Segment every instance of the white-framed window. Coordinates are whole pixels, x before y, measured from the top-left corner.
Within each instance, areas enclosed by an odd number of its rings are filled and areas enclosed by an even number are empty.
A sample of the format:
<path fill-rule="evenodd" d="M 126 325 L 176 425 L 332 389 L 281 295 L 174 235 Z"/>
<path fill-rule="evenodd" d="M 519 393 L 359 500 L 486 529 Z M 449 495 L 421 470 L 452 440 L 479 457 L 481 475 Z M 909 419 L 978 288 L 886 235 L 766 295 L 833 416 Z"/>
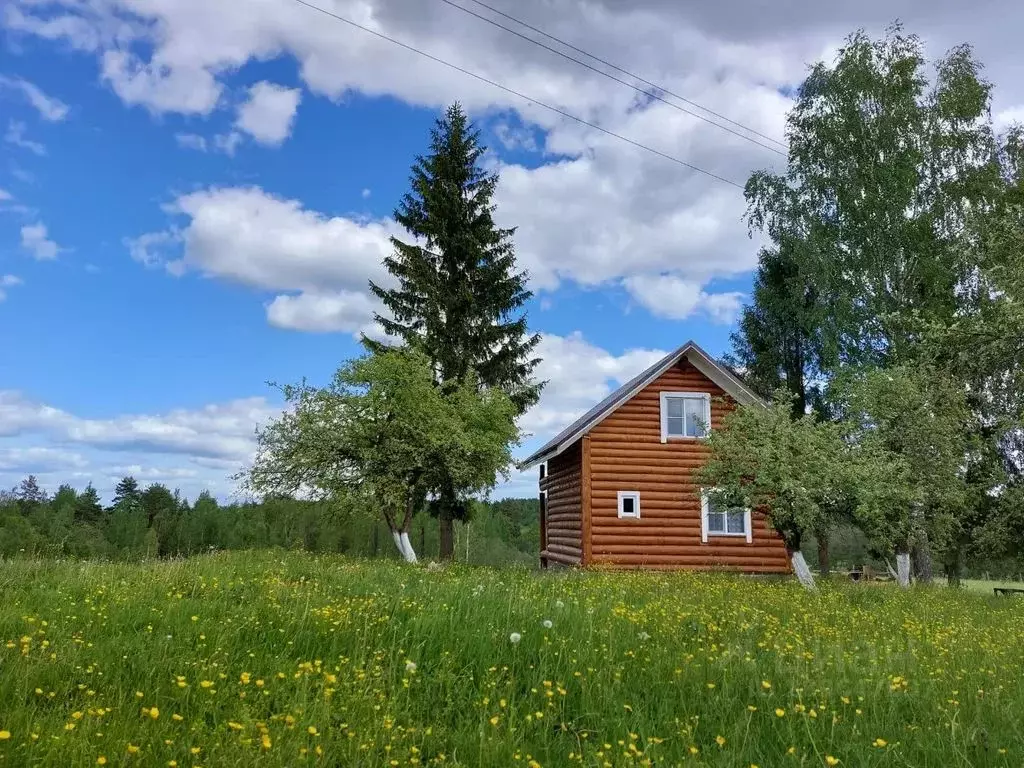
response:
<path fill-rule="evenodd" d="M 666 442 L 670 439 L 702 438 L 706 436 L 711 422 L 710 394 L 695 392 L 680 392 L 662 391 L 660 395 L 661 427 L 661 442 Z"/>
<path fill-rule="evenodd" d="M 640 495 L 639 491 L 619 491 L 617 495 L 618 518 L 629 518 L 640 519 Z"/>
<path fill-rule="evenodd" d="M 702 509 L 701 524 L 702 542 L 707 542 L 710 537 L 729 537 L 744 538 L 748 544 L 752 542 L 751 514 L 749 509 L 742 506 L 732 505 L 728 503 L 727 499 L 713 489 L 707 489 L 701 492 L 701 505 Z"/>

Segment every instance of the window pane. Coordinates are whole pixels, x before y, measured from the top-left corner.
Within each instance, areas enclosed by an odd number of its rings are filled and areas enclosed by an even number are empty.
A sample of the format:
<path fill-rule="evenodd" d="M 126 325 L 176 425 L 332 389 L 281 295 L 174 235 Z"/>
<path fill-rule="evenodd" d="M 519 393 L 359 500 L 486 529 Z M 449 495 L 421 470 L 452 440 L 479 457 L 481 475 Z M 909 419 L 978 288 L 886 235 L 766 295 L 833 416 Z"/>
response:
<path fill-rule="evenodd" d="M 669 397 L 666 399 L 667 409 L 667 415 L 670 417 L 683 417 L 683 407 L 684 399 L 677 397 Z"/>
<path fill-rule="evenodd" d="M 686 398 L 685 403 L 686 427 L 685 435 L 693 437 L 703 437 L 705 433 L 705 428 L 703 423 L 705 418 L 704 405 L 703 399 L 693 398 Z"/>
<path fill-rule="evenodd" d="M 667 419 L 667 434 L 673 436 L 684 436 L 684 420 L 681 414 L 680 416 L 676 417 L 670 416 Z"/>
<path fill-rule="evenodd" d="M 721 533 L 725 532 L 725 513 L 719 512 L 713 512 L 709 508 L 707 530 L 712 533 Z"/>
<path fill-rule="evenodd" d="M 626 516 L 631 516 L 635 514 L 634 498 L 629 496 L 622 497 L 622 514 Z"/>
<path fill-rule="evenodd" d="M 745 533 L 745 514 L 743 509 L 733 509 L 728 512 L 727 520 L 728 532 L 738 534 Z"/>

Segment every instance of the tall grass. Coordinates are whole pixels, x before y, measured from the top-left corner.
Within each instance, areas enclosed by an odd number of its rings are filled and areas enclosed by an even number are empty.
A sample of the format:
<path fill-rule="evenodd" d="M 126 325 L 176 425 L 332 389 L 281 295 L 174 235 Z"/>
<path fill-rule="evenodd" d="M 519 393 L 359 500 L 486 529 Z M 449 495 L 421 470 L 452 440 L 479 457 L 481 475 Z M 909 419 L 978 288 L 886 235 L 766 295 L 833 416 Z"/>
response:
<path fill-rule="evenodd" d="M 0 765 L 85 766 L 514 765 L 903 766 L 1021 765 L 1024 761 L 1023 602 L 941 589 L 910 590 L 860 585 L 827 586 L 810 596 L 793 584 L 716 574 L 562 573 L 456 568 L 439 570 L 298 554 L 236 553 L 141 565 L 21 562 L 0 565 Z"/>

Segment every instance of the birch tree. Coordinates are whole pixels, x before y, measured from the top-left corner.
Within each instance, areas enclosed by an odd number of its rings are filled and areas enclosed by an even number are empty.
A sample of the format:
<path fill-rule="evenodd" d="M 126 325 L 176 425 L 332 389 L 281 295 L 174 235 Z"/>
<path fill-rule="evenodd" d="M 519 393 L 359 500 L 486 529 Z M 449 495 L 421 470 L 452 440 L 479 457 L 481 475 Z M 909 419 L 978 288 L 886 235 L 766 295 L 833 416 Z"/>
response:
<path fill-rule="evenodd" d="M 421 353 L 402 348 L 389 349 L 347 362 L 338 370 L 329 386 L 318 388 L 304 383 L 279 387 L 288 406 L 282 416 L 259 431 L 257 456 L 245 479 L 255 493 L 305 493 L 329 499 L 356 496 L 386 522 L 401 556 L 411 563 L 417 558 L 408 533 L 414 515 L 430 497 L 443 490 L 455 493 L 457 502 L 489 490 L 512 462 L 511 449 L 518 441 L 515 405 L 502 390 L 480 388 L 471 373 L 447 390 L 436 387 L 429 359 Z"/>

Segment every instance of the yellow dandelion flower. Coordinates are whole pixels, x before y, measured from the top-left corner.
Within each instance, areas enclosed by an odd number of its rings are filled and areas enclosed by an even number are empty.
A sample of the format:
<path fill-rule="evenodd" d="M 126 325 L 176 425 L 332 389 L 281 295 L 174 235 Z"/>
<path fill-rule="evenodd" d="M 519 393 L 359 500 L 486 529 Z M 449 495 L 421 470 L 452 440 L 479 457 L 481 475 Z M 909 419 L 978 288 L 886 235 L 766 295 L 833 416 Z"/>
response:
<path fill-rule="evenodd" d="M 127 746 L 127 752 L 132 755 L 140 753 L 140 747 L 136 745 L 129 743 Z"/>
<path fill-rule="evenodd" d="M 246 672 L 242 672 L 240 676 L 240 682 L 243 684 L 248 684 L 250 681 L 250 673 Z"/>
<path fill-rule="evenodd" d="M 178 713 L 173 713 L 171 717 L 173 721 L 179 722 L 183 721 L 184 718 Z"/>
<path fill-rule="evenodd" d="M 315 726 L 311 725 L 306 729 L 308 733 L 313 736 L 317 736 L 318 732 Z"/>
<path fill-rule="evenodd" d="M 210 688 L 214 685 L 213 681 L 207 680 L 203 680 L 200 682 L 200 686 L 205 689 L 209 689 Z"/>
<path fill-rule="evenodd" d="M 719 747 L 723 747 L 726 743 L 726 738 L 720 735 L 717 735 L 715 739 L 715 740 Z"/>
<path fill-rule="evenodd" d="M 780 718 L 785 716 L 785 710 L 781 708 L 776 708 L 775 711 L 775 715 Z"/>
<path fill-rule="evenodd" d="M 193 755 L 199 755 L 202 750 L 202 748 L 198 746 L 194 746 L 190 748 L 190 753 Z"/>
<path fill-rule="evenodd" d="M 835 766 L 841 763 L 839 759 L 831 755 L 826 755 L 825 761 L 828 766 Z"/>
<path fill-rule="evenodd" d="M 489 721 L 492 726 L 497 726 L 500 719 L 498 715 L 497 715 L 490 717 Z"/>
<path fill-rule="evenodd" d="M 872 745 L 879 748 L 883 748 L 887 746 L 887 740 L 880 738 L 876 738 L 872 743 Z"/>
<path fill-rule="evenodd" d="M 11 734 L 9 730 L 0 730 L 0 740 L 8 740 L 11 738 Z"/>
<path fill-rule="evenodd" d="M 173 759 L 168 761 L 167 765 L 171 768 L 176 768 L 178 764 L 176 760 Z"/>
<path fill-rule="evenodd" d="M 270 750 L 272 746 L 272 742 L 268 733 L 264 733 L 261 738 L 261 745 L 263 750 Z"/>
<path fill-rule="evenodd" d="M 238 731 L 243 729 L 243 725 L 233 721 L 226 723 L 230 729 Z"/>
<path fill-rule="evenodd" d="M 773 687 L 772 686 L 771 682 L 767 680 L 762 680 L 761 685 L 764 690 L 769 690 Z"/>
<path fill-rule="evenodd" d="M 97 765 L 106 765 L 107 763 L 107 759 L 105 756 L 101 755 L 97 757 L 96 762 Z"/>

